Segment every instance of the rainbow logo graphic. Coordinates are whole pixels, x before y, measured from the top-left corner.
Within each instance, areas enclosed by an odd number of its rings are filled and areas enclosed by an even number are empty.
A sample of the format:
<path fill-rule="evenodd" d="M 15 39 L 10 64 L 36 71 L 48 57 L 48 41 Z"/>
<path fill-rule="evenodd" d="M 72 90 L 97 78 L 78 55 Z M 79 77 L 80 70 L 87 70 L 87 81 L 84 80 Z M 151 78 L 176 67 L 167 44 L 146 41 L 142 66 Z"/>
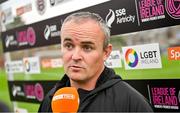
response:
<path fill-rule="evenodd" d="M 126 63 L 131 67 L 135 67 L 138 63 L 138 56 L 136 52 L 136 51 L 131 48 L 127 50 L 125 56 Z M 135 60 L 132 62 L 129 60 L 129 55 L 132 54 L 133 55 Z"/>

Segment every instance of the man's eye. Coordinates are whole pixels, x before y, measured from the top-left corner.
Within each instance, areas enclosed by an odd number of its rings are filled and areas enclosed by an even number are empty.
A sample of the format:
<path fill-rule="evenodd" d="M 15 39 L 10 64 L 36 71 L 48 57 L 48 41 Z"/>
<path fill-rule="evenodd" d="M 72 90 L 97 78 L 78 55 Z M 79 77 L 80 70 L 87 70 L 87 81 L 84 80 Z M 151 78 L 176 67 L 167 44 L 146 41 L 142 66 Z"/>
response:
<path fill-rule="evenodd" d="M 71 50 L 73 47 L 73 45 L 69 43 L 65 43 L 67 44 L 64 44 L 64 47 L 69 50 Z"/>
<path fill-rule="evenodd" d="M 93 47 L 89 46 L 90 45 L 87 45 L 83 46 L 84 51 L 89 52 L 93 50 Z"/>

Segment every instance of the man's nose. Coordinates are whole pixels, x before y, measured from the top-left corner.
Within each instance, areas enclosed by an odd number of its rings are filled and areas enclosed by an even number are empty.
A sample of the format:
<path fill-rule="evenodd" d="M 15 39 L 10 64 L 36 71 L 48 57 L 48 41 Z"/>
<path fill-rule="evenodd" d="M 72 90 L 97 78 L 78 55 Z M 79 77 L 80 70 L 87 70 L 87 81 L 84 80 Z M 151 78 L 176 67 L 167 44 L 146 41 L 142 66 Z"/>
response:
<path fill-rule="evenodd" d="M 81 49 L 79 48 L 75 48 L 72 54 L 72 59 L 75 60 L 81 60 L 82 58 L 81 53 Z"/>

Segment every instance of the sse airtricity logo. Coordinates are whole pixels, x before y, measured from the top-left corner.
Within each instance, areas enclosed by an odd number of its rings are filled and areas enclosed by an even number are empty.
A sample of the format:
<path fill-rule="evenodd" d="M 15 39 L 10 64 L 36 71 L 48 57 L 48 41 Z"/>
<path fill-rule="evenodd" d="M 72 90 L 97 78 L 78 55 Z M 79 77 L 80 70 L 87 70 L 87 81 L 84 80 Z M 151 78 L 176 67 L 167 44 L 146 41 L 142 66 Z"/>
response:
<path fill-rule="evenodd" d="M 180 0 L 165 0 L 165 7 L 167 12 L 172 18 L 176 19 L 180 19 Z"/>
<path fill-rule="evenodd" d="M 109 11 L 105 19 L 107 26 L 111 28 L 113 23 L 116 24 L 121 24 L 130 23 L 134 23 L 135 21 L 135 15 L 130 14 L 126 8 L 120 8 L 118 9 L 109 9 Z"/>
<path fill-rule="evenodd" d="M 138 63 L 138 56 L 136 52 L 136 51 L 131 48 L 127 50 L 125 56 L 126 63 L 131 67 L 135 67 Z M 130 55 L 133 55 L 134 57 L 134 61 L 131 61 L 130 59 Z"/>
<path fill-rule="evenodd" d="M 105 20 L 107 24 L 107 26 L 111 28 L 111 26 L 115 19 L 115 14 L 113 10 L 111 9 L 109 9 L 109 13 L 107 15 Z"/>

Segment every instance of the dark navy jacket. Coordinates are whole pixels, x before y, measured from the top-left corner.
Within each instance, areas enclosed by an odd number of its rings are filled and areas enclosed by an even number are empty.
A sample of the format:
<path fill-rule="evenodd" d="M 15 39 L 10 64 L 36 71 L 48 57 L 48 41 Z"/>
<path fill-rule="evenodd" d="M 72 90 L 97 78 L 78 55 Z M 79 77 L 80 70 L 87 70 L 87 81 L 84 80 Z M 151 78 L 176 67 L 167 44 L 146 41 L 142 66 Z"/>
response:
<path fill-rule="evenodd" d="M 112 69 L 105 67 L 104 71 L 103 71 L 98 80 L 96 84 L 96 88 L 86 95 L 80 102 L 79 108 L 78 112 L 153 112 L 153 111 L 150 104 L 149 103 L 146 98 L 145 98 L 138 92 L 132 87 L 120 78 L 119 76 L 115 75 L 115 73 Z M 66 74 L 59 83 L 58 82 L 52 90 L 50 90 L 41 104 L 39 110 L 39 112 L 52 112 L 51 105 L 51 100 L 55 92 L 60 88 L 69 86 L 69 79 Z"/>

